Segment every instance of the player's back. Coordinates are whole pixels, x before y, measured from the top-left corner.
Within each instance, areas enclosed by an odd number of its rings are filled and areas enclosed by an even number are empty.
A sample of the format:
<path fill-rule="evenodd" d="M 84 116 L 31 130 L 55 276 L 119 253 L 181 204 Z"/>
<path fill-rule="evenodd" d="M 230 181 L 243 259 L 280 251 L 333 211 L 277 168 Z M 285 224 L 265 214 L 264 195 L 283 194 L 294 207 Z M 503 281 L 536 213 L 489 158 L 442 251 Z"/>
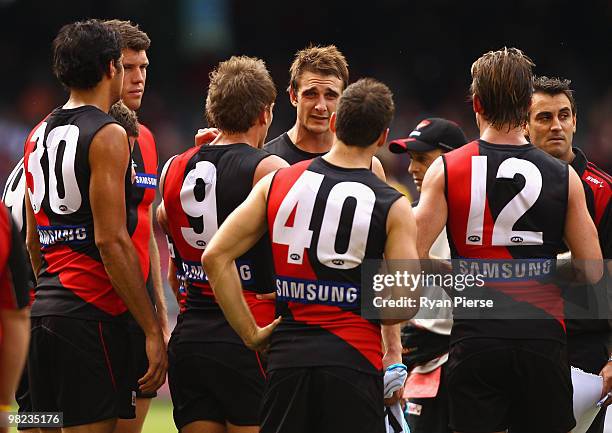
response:
<path fill-rule="evenodd" d="M 386 220 L 390 207 L 402 195 L 381 181 L 369 169 L 350 169 L 334 166 L 320 157 L 278 171 L 272 181 L 268 195 L 267 214 L 274 261 L 277 313 L 284 317 L 272 336 L 268 369 L 295 367 L 324 366 L 342 366 L 373 374 L 380 372 L 382 365 L 380 325 L 360 317 L 361 295 L 361 266 L 364 259 L 382 259 L 386 240 Z"/>
<path fill-rule="evenodd" d="M 530 144 L 518 145 L 491 144 L 481 140 L 477 140 L 443 156 L 446 180 L 446 195 L 448 206 L 447 230 L 452 257 L 463 270 L 484 275 L 486 283 L 484 290 L 494 300 L 494 308 L 479 310 L 480 320 L 461 320 L 461 310 L 456 310 L 452 341 L 470 337 L 521 338 L 540 338 L 564 341 L 563 304 L 560 294 L 560 288 L 549 282 L 555 267 L 555 256 L 562 248 L 568 197 L 568 166 Z M 490 320 L 497 315 L 508 318 L 507 313 L 514 319 L 533 319 L 529 320 Z"/>
<path fill-rule="evenodd" d="M 179 326 L 175 332 L 180 332 L 181 341 L 209 341 L 243 343 L 226 321 L 216 301 L 201 264 L 201 256 L 209 241 L 229 214 L 245 200 L 250 193 L 256 168 L 261 161 L 270 154 L 242 143 L 228 145 L 195 147 L 172 159 L 165 172 L 163 191 L 164 207 L 167 215 L 170 234 L 171 253 L 179 277 L 188 291 Z M 271 292 L 271 270 L 269 246 L 263 237 L 259 242 L 236 261 L 247 301 L 255 302 L 255 294 Z"/>
<path fill-rule="evenodd" d="M 91 174 L 89 159 L 89 149 L 95 134 L 106 125 L 117 122 L 106 113 L 93 106 L 86 105 L 72 109 L 57 108 L 41 123 L 35 128 L 25 146 L 24 164 L 28 191 L 35 216 L 41 246 L 42 266 L 38 275 L 36 298 L 32 308 L 32 316 L 58 315 L 93 320 L 109 320 L 126 311 L 126 306 L 115 292 L 107 275 L 94 239 L 94 221 L 89 196 L 89 186 Z M 126 197 L 129 197 L 130 177 L 127 170 L 125 181 Z"/>

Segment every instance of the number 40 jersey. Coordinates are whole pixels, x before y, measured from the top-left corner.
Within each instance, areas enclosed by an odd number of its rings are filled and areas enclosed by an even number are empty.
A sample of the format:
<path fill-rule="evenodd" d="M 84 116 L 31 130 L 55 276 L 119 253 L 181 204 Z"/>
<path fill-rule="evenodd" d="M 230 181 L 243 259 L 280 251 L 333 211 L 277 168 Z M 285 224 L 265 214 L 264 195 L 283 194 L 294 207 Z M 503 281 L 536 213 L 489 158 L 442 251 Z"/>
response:
<path fill-rule="evenodd" d="M 89 152 L 91 143 L 98 130 L 111 123 L 117 123 L 111 116 L 95 107 L 87 105 L 72 109 L 56 109 L 32 131 L 25 144 L 24 165 L 27 189 L 36 220 L 42 253 L 42 267 L 38 273 L 37 291 L 31 312 L 32 316 L 58 315 L 93 320 L 110 320 L 128 310 L 112 286 L 95 243 L 93 217 L 89 195 L 90 177 Z M 131 187 L 131 167 L 127 168 L 125 179 L 126 200 L 129 196 Z M 126 139 L 126 147 L 130 145 Z"/>

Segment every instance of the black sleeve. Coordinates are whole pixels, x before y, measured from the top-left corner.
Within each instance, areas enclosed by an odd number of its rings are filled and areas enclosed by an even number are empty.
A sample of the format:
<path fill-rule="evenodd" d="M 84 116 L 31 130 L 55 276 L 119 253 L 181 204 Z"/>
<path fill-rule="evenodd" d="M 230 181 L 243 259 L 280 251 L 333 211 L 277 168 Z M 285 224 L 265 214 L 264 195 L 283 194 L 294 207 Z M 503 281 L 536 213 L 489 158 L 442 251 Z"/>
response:
<path fill-rule="evenodd" d="M 32 272 L 27 257 L 22 239 L 18 231 L 12 218 L 9 218 L 11 229 L 11 250 L 8 258 L 7 265 L 10 270 L 11 281 L 15 294 L 16 308 L 20 309 L 29 305 L 31 285 L 32 279 L 30 273 Z"/>

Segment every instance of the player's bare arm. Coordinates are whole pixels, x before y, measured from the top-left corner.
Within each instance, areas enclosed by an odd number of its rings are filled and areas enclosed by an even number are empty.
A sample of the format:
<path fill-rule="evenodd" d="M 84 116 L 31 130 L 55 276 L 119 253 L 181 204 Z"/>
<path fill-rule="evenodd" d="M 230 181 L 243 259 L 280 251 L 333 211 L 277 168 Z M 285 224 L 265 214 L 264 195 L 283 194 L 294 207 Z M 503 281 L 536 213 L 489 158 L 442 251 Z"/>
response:
<path fill-rule="evenodd" d="M 164 292 L 164 288 L 161 273 L 161 267 L 159 250 L 155 236 L 155 232 L 153 224 L 153 212 L 152 207 L 149 210 L 149 216 L 151 228 L 151 232 L 149 241 L 150 261 L 150 270 L 152 279 L 156 313 L 166 340 L 169 336 L 167 306 Z"/>
<path fill-rule="evenodd" d="M 19 309 L 0 309 L 0 329 L 2 329 L 2 344 L 0 344 L 0 381 L 0 405 L 4 406 L 9 405 L 13 402 L 14 394 L 16 388 L 23 369 L 28 351 L 28 347 L 30 332 L 29 307 Z"/>
<path fill-rule="evenodd" d="M 30 259 L 35 278 L 37 278 L 41 267 L 42 266 L 40 244 L 40 240 L 37 228 L 37 225 L 28 192 L 25 195 L 26 221 L 26 246 Z"/>
<path fill-rule="evenodd" d="M 253 177 L 253 187 L 264 177 L 270 173 L 281 168 L 289 167 L 289 164 L 285 160 L 280 157 L 276 155 L 271 155 L 265 158 L 258 164 Z"/>
<path fill-rule="evenodd" d="M 386 177 L 383 166 L 379 159 L 375 156 L 372 157 L 372 162 L 371 171 L 380 179 L 385 182 L 386 182 Z"/>
<path fill-rule="evenodd" d="M 428 259 L 430 248 L 446 225 L 448 209 L 444 193 L 444 189 L 445 175 L 442 157 L 438 157 L 432 164 L 425 174 L 421 188 L 421 193 L 418 206 L 415 209 L 415 213 L 417 232 L 417 250 L 420 258 Z"/>
<path fill-rule="evenodd" d="M 574 169 L 569 165 L 569 177 L 568 200 L 564 232 L 564 239 L 572 255 L 572 261 L 575 269 L 586 282 L 593 284 L 601 279 L 603 271 L 602 255 L 596 228 L 587 209 L 583 186 L 580 179 Z"/>
<path fill-rule="evenodd" d="M 213 237 L 204 252 L 202 258 L 202 263 L 216 298 L 228 321 L 249 348 L 258 349 L 265 347 L 272 332 L 279 322 L 278 318 L 265 328 L 258 327 L 244 298 L 241 284 L 234 260 L 246 252 L 259 240 L 266 230 L 266 195 L 272 179 L 273 174 L 269 174 L 260 181 L 251 192 L 248 197 L 235 211 L 231 213 Z"/>
<path fill-rule="evenodd" d="M 127 137 L 124 129 L 116 124 L 109 124 L 101 129 L 93 139 L 90 147 L 89 160 L 91 169 L 90 198 L 95 230 L 95 240 L 107 273 L 113 286 L 145 333 L 149 368 L 146 374 L 139 381 L 142 392 L 151 392 L 159 388 L 165 380 L 167 361 L 162 331 L 149 298 L 147 294 L 136 251 L 126 228 L 126 219 L 124 185 L 125 174 L 130 160 Z"/>

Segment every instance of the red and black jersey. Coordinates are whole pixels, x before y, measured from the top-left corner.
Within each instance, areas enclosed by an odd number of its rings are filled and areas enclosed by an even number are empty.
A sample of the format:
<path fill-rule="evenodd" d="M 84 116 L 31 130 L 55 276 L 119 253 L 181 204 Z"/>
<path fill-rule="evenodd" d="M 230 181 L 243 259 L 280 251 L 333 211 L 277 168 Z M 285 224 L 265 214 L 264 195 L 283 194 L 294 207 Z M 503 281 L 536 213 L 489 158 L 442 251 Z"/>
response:
<path fill-rule="evenodd" d="M 565 341 L 563 306 L 560 288 L 550 282 L 554 271 L 556 254 L 562 250 L 568 192 L 568 166 L 530 144 L 512 145 L 491 144 L 481 140 L 476 140 L 443 156 L 448 208 L 447 232 L 453 260 L 458 259 L 459 267 L 490 277 L 496 283 L 487 283 L 488 294 L 494 301 L 496 308 L 484 311 L 478 320 L 462 320 L 461 311 L 456 309 L 451 341 L 472 337 L 511 338 L 538 338 Z"/>
<path fill-rule="evenodd" d="M 612 176 L 599 168 L 594 164 L 588 161 L 584 153 L 578 148 L 572 148 L 576 158 L 570 163 L 582 180 L 588 211 L 596 226 L 602 253 L 604 259 L 612 259 Z M 607 340 L 610 329 L 609 320 L 583 319 L 573 319 L 567 321 L 567 327 L 568 337 L 586 333 L 598 333 L 603 341 Z M 568 294 L 574 302 L 580 303 L 582 301 L 574 299 L 584 294 L 575 291 Z M 589 291 L 594 289 L 588 286 L 583 289 Z"/>
<path fill-rule="evenodd" d="M 92 211 L 89 200 L 90 175 L 89 148 L 96 133 L 103 127 L 116 121 L 106 113 L 93 106 L 87 105 L 72 109 L 57 108 L 36 128 L 25 145 L 24 163 L 27 189 L 35 216 L 41 245 L 42 266 L 39 272 L 36 296 L 32 308 L 32 316 L 56 315 L 95 320 L 109 320 L 125 312 L 127 308 L 112 286 L 95 243 Z M 129 202 L 131 187 L 131 167 L 127 168 L 125 178 L 126 198 Z"/>
<path fill-rule="evenodd" d="M 361 266 L 364 259 L 382 259 L 386 241 L 386 221 L 390 206 L 403 195 L 379 179 L 369 169 L 352 169 L 337 167 L 320 157 L 310 161 L 304 161 L 278 171 L 275 175 L 268 194 L 267 215 L 274 263 L 277 312 L 283 319 L 272 335 L 269 357 L 269 369 L 318 366 L 340 366 L 378 375 L 382 368 L 381 333 L 379 324 L 361 317 Z"/>
<path fill-rule="evenodd" d="M 243 343 L 228 323 L 216 301 L 201 264 L 201 256 L 207 244 L 230 213 L 240 205 L 250 193 L 256 168 L 270 154 L 242 143 L 228 145 L 195 147 L 175 157 L 167 165 L 163 188 L 163 198 L 169 226 L 170 254 L 178 270 L 178 278 L 187 288 L 187 296 L 184 308 L 174 334 L 180 334 L 181 341 L 195 341 Z M 273 291 L 270 259 L 271 255 L 267 238 L 263 237 L 256 245 L 236 260 L 246 299 L 259 325 L 268 324 L 273 320 L 273 304 L 269 302 L 257 302 L 254 296 L 258 293 L 268 293 Z"/>
<path fill-rule="evenodd" d="M 150 210 L 152 204 L 155 200 L 157 184 L 158 156 L 155 141 L 150 129 L 139 123 L 139 136 L 133 140 L 132 159 L 132 167 L 134 171 L 134 181 L 132 185 L 132 192 L 130 201 L 128 205 L 128 230 L 137 252 L 149 295 L 152 296 L 152 280 L 150 276 L 150 251 L 149 244 L 151 235 Z"/>
<path fill-rule="evenodd" d="M 27 278 L 28 273 L 26 257 L 22 240 L 18 230 L 6 207 L 0 203 L 0 309 L 20 309 L 29 305 L 30 297 L 29 298 L 30 284 Z"/>
<path fill-rule="evenodd" d="M 588 161 L 583 152 L 578 148 L 572 148 L 576 158 L 570 164 L 581 178 L 584 190 L 588 210 L 597 228 L 601 248 L 604 259 L 612 259 L 612 176 L 601 169 L 594 164 Z"/>
<path fill-rule="evenodd" d="M 297 147 L 291 140 L 286 132 L 276 138 L 270 141 L 264 145 L 264 150 L 271 154 L 281 157 L 291 165 L 303 161 L 312 159 L 316 157 L 324 155 L 326 153 L 313 153 L 305 151 Z"/>
<path fill-rule="evenodd" d="M 20 234 L 22 242 L 25 242 L 26 236 L 26 227 L 25 190 L 25 182 L 23 157 L 15 167 L 8 178 L 2 196 L 2 201 L 9 211 L 15 224 L 16 229 Z M 36 283 L 29 259 L 26 254 L 26 267 L 29 278 L 31 290 L 30 294 L 31 302 L 34 300 L 34 290 Z"/>

